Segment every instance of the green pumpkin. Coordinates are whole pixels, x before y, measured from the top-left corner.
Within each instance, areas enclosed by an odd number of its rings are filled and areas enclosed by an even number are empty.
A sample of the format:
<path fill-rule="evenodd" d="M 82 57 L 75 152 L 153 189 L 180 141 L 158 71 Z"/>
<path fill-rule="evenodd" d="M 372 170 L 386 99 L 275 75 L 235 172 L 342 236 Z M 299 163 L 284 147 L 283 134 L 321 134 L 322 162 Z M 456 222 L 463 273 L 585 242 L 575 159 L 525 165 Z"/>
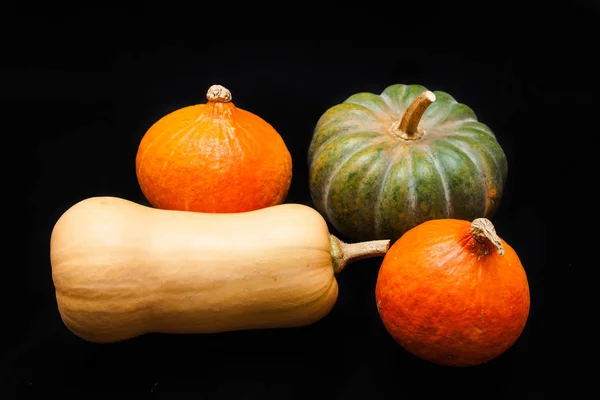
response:
<path fill-rule="evenodd" d="M 504 152 L 490 128 L 479 121 L 471 108 L 458 102 L 449 94 L 439 91 L 430 92 L 424 86 L 396 84 L 388 87 L 379 95 L 368 93 L 359 93 L 332 107 L 323 114 L 316 125 L 308 154 L 310 191 L 314 207 L 344 236 L 357 240 L 389 239 L 395 241 L 408 230 L 427 220 L 445 218 L 472 220 L 479 217 L 491 218 L 498 210 L 507 175 L 507 160 Z"/>

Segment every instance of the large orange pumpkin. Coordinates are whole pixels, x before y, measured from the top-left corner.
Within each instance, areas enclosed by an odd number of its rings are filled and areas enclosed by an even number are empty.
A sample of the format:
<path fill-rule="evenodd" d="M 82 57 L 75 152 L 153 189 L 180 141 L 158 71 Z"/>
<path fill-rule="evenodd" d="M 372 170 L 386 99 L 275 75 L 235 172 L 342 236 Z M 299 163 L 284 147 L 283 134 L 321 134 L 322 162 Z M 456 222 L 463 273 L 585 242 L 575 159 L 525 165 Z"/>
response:
<path fill-rule="evenodd" d="M 208 102 L 182 108 L 168 114 L 152 125 L 141 140 L 136 157 L 137 178 L 143 194 L 153 207 L 164 209 L 218 213 L 249 211 L 279 204 L 286 200 L 292 177 L 292 159 L 287 147 L 279 133 L 261 117 L 234 105 L 230 91 L 219 85 L 214 85 L 209 88 L 207 95 Z"/>
<path fill-rule="evenodd" d="M 385 257 L 380 268 L 376 288 L 376 302 L 379 313 L 387 331 L 407 351 L 421 358 L 437 364 L 452 366 L 473 366 L 492 360 L 510 348 L 522 333 L 527 321 L 530 307 L 530 293 L 525 271 L 515 250 L 497 235 L 491 222 L 483 217 L 470 221 L 454 219 L 429 220 L 411 229 L 392 245 Z"/>

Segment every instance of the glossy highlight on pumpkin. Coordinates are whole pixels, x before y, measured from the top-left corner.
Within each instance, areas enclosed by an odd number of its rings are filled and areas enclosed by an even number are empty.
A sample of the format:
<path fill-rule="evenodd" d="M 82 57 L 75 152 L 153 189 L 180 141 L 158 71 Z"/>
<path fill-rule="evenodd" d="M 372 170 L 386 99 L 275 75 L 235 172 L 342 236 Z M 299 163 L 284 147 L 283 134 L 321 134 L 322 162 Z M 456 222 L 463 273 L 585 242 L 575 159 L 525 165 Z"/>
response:
<path fill-rule="evenodd" d="M 394 243 L 385 256 L 379 271 L 375 293 L 377 308 L 386 329 L 396 342 L 413 355 L 437 364 L 460 367 L 477 365 L 492 360 L 507 351 L 517 340 L 525 328 L 530 308 L 530 294 L 526 273 L 515 250 L 497 235 L 491 222 L 483 217 L 472 222 L 454 219 L 442 219 L 427 221 L 410 230 Z"/>
<path fill-rule="evenodd" d="M 385 238 L 395 241 L 406 231 L 427 220 L 442 218 L 453 218 L 469 220 L 479 217 L 491 218 L 498 210 L 507 176 L 507 160 L 504 152 L 491 129 L 478 120 L 473 110 L 442 91 L 428 91 L 424 86 L 396 84 L 388 87 L 379 95 L 371 93 L 357 93 L 326 111 L 317 122 L 308 152 L 309 186 L 314 205 L 338 231 L 347 237 L 358 240 Z"/>
<path fill-rule="evenodd" d="M 136 173 L 141 190 L 151 205 L 157 208 L 176 210 L 220 213 L 249 211 L 280 204 L 286 199 L 292 180 L 292 162 L 291 155 L 282 138 L 272 126 L 259 116 L 235 106 L 230 91 L 219 85 L 212 85 L 207 94 L 208 102 L 178 109 L 163 117 L 151 126 L 141 140 L 136 157 Z"/>

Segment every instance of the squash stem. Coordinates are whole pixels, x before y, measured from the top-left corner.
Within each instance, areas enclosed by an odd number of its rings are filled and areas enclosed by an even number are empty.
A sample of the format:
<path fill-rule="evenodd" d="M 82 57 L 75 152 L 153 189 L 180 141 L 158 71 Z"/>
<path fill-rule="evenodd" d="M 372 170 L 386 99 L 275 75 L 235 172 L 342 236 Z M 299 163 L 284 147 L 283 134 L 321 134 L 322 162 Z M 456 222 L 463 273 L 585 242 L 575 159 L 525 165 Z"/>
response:
<path fill-rule="evenodd" d="M 421 138 L 425 132 L 419 129 L 418 126 L 424 113 L 427 109 L 436 99 L 436 97 L 434 93 L 430 91 L 424 91 L 417 96 L 410 104 L 407 108 L 401 120 L 397 121 L 392 125 L 391 130 L 394 135 L 406 140 L 415 140 Z"/>
<path fill-rule="evenodd" d="M 483 218 L 478 218 L 473 220 L 471 224 L 470 229 L 471 234 L 476 241 L 480 243 L 491 243 L 497 250 L 500 256 L 504 256 L 504 248 L 500 239 L 497 234 L 493 225 L 489 219 Z"/>
<path fill-rule="evenodd" d="M 336 274 L 340 273 L 347 265 L 355 261 L 363 259 L 384 256 L 388 251 L 390 244 L 390 240 L 377 240 L 354 243 L 347 243 L 343 242 L 333 235 L 330 235 L 331 250 L 334 272 Z"/>
<path fill-rule="evenodd" d="M 209 102 L 215 102 L 226 103 L 231 102 L 232 98 L 231 92 L 226 88 L 220 85 L 212 85 L 208 90 L 206 96 Z"/>

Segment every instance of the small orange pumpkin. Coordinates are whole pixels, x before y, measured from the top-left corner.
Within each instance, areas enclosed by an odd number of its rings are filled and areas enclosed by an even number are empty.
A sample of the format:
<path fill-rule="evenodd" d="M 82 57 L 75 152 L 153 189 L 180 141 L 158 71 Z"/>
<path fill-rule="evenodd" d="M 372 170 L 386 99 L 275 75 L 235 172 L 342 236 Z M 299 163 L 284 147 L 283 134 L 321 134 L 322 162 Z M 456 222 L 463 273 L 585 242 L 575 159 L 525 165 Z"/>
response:
<path fill-rule="evenodd" d="M 230 91 L 219 85 L 213 85 L 207 90 L 208 103 L 184 107 L 164 116 L 150 127 L 141 140 L 136 157 L 136 173 L 141 190 L 151 205 L 157 208 L 164 209 L 218 213 L 249 211 L 283 203 L 287 196 L 292 179 L 292 161 L 290 152 L 279 133 L 268 123 L 259 116 L 235 106 Z"/>
<path fill-rule="evenodd" d="M 478 218 L 471 222 L 455 219 L 431 220 L 418 225 L 407 232 L 391 246 L 381 265 L 376 286 L 376 299 L 378 311 L 387 331 L 405 349 L 414 355 L 437 364 L 452 366 L 471 366 L 483 363 L 495 358 L 510 348 L 522 333 L 527 321 L 530 307 L 530 295 L 527 277 L 516 251 L 497 235 L 494 227 L 488 219 Z"/>

